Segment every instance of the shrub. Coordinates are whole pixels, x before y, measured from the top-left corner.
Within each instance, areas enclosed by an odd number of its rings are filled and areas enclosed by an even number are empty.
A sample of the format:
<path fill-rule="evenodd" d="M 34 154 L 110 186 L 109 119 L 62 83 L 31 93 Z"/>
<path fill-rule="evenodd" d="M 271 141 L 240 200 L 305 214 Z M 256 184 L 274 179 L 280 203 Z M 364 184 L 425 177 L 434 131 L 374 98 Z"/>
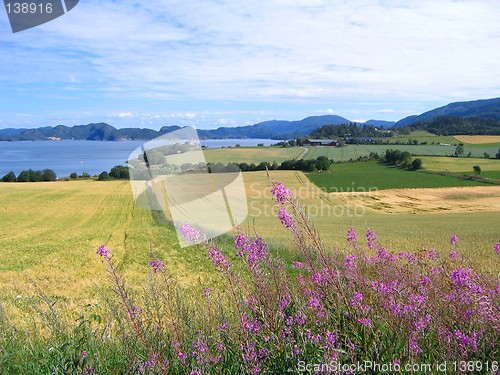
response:
<path fill-rule="evenodd" d="M 417 170 L 422 169 L 422 164 L 423 164 L 421 159 L 419 158 L 417 158 L 412 161 L 411 168 L 413 170 Z"/>
<path fill-rule="evenodd" d="M 127 179 L 131 176 L 129 176 L 129 171 L 128 167 L 118 165 L 114 167 L 113 167 L 109 173 L 109 176 L 116 179 Z"/>
<path fill-rule="evenodd" d="M 77 179 L 78 177 L 78 176 L 76 172 L 73 172 L 68 176 L 72 179 Z"/>
<path fill-rule="evenodd" d="M 105 171 L 104 171 L 99 174 L 98 179 L 100 181 L 109 180 L 110 178 L 109 174 Z"/>

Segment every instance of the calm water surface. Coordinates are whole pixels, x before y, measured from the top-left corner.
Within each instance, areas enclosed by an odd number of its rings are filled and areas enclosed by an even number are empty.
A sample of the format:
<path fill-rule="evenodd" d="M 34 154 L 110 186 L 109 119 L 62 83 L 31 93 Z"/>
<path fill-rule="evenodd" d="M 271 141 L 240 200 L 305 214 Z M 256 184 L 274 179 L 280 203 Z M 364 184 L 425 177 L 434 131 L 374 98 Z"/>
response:
<path fill-rule="evenodd" d="M 48 168 L 54 170 L 58 177 L 65 177 L 74 172 L 80 174 L 84 172 L 94 175 L 104 171 L 108 171 L 114 166 L 120 164 L 124 165 L 129 156 L 134 150 L 142 145 L 146 141 L 120 141 L 114 142 L 92 141 L 75 141 L 64 140 L 58 141 L 10 142 L 0 142 L 0 178 L 10 171 L 13 171 L 17 174 L 26 169 L 40 170 Z M 200 143 L 211 148 L 232 146 L 239 144 L 243 146 L 255 146 L 260 143 L 267 145 L 279 142 L 277 140 L 263 139 L 225 139 L 223 140 L 205 140 Z"/>

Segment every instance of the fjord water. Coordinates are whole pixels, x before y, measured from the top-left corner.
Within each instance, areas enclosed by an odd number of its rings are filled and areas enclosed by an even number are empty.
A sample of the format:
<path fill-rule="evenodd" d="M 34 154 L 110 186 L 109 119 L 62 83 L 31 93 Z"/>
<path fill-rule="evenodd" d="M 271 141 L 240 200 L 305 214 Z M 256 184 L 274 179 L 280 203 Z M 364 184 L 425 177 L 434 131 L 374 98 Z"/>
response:
<path fill-rule="evenodd" d="M 60 141 L 52 141 L 0 142 L 0 178 L 8 172 L 13 171 L 17 174 L 26 169 L 41 170 L 48 168 L 54 170 L 58 177 L 65 177 L 74 172 L 80 175 L 85 172 L 91 175 L 99 174 L 103 171 L 108 171 L 115 165 L 124 165 L 132 151 L 141 146 L 146 141 L 118 141 L 114 142 L 98 141 L 78 141 L 62 140 Z M 221 139 L 219 140 L 204 140 L 200 143 L 210 148 L 234 146 L 238 143 L 242 146 L 255 146 L 260 143 L 268 145 L 278 142 L 277 140 L 263 139 Z"/>

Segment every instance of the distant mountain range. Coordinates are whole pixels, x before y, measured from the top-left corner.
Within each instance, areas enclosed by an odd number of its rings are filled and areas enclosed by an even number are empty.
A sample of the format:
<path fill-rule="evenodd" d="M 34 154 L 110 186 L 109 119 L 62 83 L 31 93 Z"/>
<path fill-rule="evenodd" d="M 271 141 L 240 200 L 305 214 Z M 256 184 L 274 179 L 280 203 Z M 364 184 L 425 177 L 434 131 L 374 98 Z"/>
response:
<path fill-rule="evenodd" d="M 33 129 L 0 129 L 0 141 L 22 141 L 56 139 L 95 140 L 107 141 L 128 140 L 149 140 L 182 128 L 178 126 L 164 126 L 159 131 L 142 128 L 129 128 L 117 129 L 107 123 L 93 123 L 86 125 L 79 125 L 71 127 L 60 125 L 53 127 L 44 127 Z M 222 127 L 210 130 L 198 129 L 198 135 L 202 139 L 247 138 L 274 139 L 278 140 L 295 138 L 307 135 L 316 129 L 327 124 L 341 124 L 350 123 L 351 121 L 342 117 L 334 115 L 308 117 L 299 121 L 281 121 L 275 120 L 263 122 L 254 125 L 238 127 Z"/>
<path fill-rule="evenodd" d="M 53 139 L 99 140 L 109 141 L 126 140 L 149 140 L 181 128 L 180 126 L 164 126 L 159 131 L 143 128 L 128 128 L 118 129 L 106 123 L 94 123 L 86 125 L 79 125 L 70 127 L 62 125 L 58 125 L 54 127 L 42 127 L 34 129 L 0 129 L 0 141 L 27 141 Z M 335 125 L 352 123 L 352 121 L 343 117 L 335 115 L 325 115 L 308 117 L 299 121 L 291 121 L 275 120 L 262 122 L 254 125 L 235 127 L 220 127 L 216 129 L 207 130 L 199 129 L 198 132 L 201 139 L 245 138 L 258 138 L 263 139 L 267 138 L 279 140 L 296 138 L 309 135 L 315 130 L 325 125 Z M 432 120 L 442 116 L 461 118 L 476 118 L 500 121 L 500 98 L 454 103 L 417 115 L 407 117 L 395 123 L 390 121 L 370 120 L 364 124 L 385 128 L 400 127 Z"/>
<path fill-rule="evenodd" d="M 429 121 L 442 116 L 463 117 L 468 118 L 473 117 L 496 120 L 500 120 L 500 98 L 490 99 L 473 101 L 452 103 L 442 107 L 437 108 L 419 115 L 415 115 L 407 117 L 397 122 L 393 127 L 400 127 L 423 121 Z"/>

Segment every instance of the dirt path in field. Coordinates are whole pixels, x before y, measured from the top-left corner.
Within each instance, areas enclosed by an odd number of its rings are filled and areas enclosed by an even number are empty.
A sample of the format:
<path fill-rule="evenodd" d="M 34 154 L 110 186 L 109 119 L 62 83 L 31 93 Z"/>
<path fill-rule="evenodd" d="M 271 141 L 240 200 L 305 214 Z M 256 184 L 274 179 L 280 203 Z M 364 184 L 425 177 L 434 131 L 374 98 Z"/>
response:
<path fill-rule="evenodd" d="M 462 187 L 444 188 L 412 189 L 396 189 L 368 192 L 332 193 L 338 198 L 346 203 L 363 206 L 376 211 L 387 213 L 408 213 L 459 212 L 496 211 L 500 212 L 500 186 L 481 186 L 479 187 Z"/>
<path fill-rule="evenodd" d="M 300 160 L 304 158 L 304 156 L 308 153 L 309 149 L 305 148 L 304 149 L 296 158 L 296 160 Z"/>

